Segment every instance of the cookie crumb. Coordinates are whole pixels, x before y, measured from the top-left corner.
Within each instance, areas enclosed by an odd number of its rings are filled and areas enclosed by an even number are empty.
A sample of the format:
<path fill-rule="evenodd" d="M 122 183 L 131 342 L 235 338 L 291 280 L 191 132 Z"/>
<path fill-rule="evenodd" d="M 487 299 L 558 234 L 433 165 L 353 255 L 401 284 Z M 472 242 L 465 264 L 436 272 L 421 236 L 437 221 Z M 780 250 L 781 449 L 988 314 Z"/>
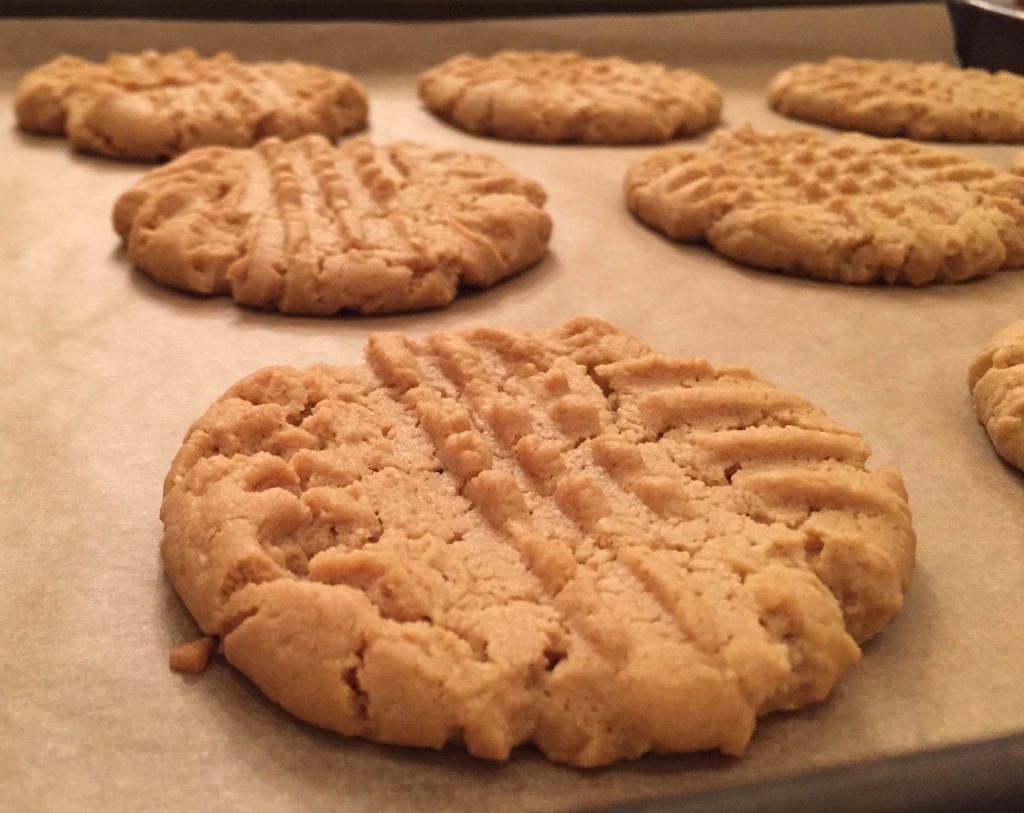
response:
<path fill-rule="evenodd" d="M 213 636 L 205 636 L 179 646 L 170 652 L 169 664 L 172 671 L 190 674 L 198 674 L 205 670 L 208 664 L 214 641 Z"/>

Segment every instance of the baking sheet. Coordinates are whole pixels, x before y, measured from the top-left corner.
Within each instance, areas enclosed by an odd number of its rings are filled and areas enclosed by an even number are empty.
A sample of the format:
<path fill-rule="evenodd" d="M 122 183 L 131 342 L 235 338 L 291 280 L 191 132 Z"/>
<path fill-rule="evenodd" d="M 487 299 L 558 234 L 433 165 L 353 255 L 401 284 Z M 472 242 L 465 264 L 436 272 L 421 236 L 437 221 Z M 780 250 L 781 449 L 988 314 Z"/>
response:
<path fill-rule="evenodd" d="M 254 18 L 363 19 L 426 19 L 478 17 L 554 15 L 619 12 L 634 13 L 638 12 L 781 6 L 848 5 L 850 0 L 690 0 L 148 0 L 142 8 L 137 0 L 4 0 L 0 5 L 0 15 L 29 17 L 42 16 L 143 16 L 152 18 L 233 19 L 250 20 Z M 898 0 L 859 0 L 859 4 L 896 2 Z"/>
<path fill-rule="evenodd" d="M 795 61 L 838 54 L 953 59 L 948 24 L 941 5 L 914 5 L 452 23 L 245 24 L 122 20 L 0 20 L 0 651 L 0 800 L 10 810 L 157 810 L 559 811 L 638 798 L 732 786 L 810 769 L 1024 730 L 1024 476 L 1001 463 L 973 415 L 965 383 L 966 366 L 996 329 L 1024 315 L 1024 273 L 1005 273 L 971 284 L 922 289 L 850 288 L 744 269 L 697 247 L 675 245 L 636 223 L 624 208 L 620 188 L 625 169 L 648 149 L 511 144 L 464 135 L 422 111 L 414 93 L 417 72 L 463 49 L 486 53 L 500 47 L 577 48 L 694 67 L 724 86 L 726 126 L 749 121 L 769 131 L 796 126 L 766 109 L 763 89 L 775 71 Z M 376 745 L 312 729 L 279 710 L 220 658 L 198 678 L 169 673 L 166 654 L 197 631 L 163 575 L 157 550 L 162 479 L 188 425 L 232 382 L 267 364 L 358 363 L 366 335 L 373 330 L 425 331 L 494 323 L 546 328 L 580 313 L 606 318 L 667 353 L 746 365 L 778 385 L 800 393 L 864 436 L 874 448 L 873 466 L 894 465 L 904 473 L 919 538 L 917 571 L 905 606 L 823 705 L 763 720 L 745 756 L 656 756 L 592 772 L 550 765 L 528 748 L 500 766 L 475 760 L 455 748 L 436 753 Z M 550 254 L 540 265 L 488 291 L 467 296 L 444 311 L 383 318 L 297 318 L 239 309 L 225 299 L 200 299 L 162 288 L 128 267 L 108 221 L 112 201 L 146 169 L 71 153 L 63 140 L 26 136 L 14 128 L 10 96 L 21 73 L 63 51 L 100 59 L 109 51 L 185 46 L 208 53 L 226 47 L 251 60 L 300 57 L 351 71 L 367 84 L 373 138 L 408 138 L 491 153 L 546 186 L 555 227 Z M 1012 147 L 962 147 L 962 151 L 1006 167 L 1018 150 Z"/>

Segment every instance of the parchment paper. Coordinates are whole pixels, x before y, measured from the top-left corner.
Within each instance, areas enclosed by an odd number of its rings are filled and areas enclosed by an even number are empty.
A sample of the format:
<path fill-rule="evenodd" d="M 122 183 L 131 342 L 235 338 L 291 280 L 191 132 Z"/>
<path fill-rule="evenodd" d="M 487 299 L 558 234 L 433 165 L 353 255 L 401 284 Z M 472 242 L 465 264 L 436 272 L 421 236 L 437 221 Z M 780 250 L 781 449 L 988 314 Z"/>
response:
<path fill-rule="evenodd" d="M 900 6 L 424 24 L 250 24 L 65 20 L 0 20 L 0 642 L 0 807 L 10 810 L 560 811 L 606 802 L 718 787 L 1024 729 L 1024 478 L 997 458 L 972 411 L 965 382 L 967 365 L 994 331 L 1024 314 L 1024 272 L 1003 273 L 977 283 L 919 289 L 842 287 L 740 268 L 699 247 L 677 246 L 639 225 L 624 209 L 620 188 L 625 169 L 646 149 L 515 145 L 467 136 L 431 118 L 415 98 L 417 72 L 463 49 L 486 53 L 501 47 L 578 48 L 595 55 L 614 53 L 698 68 L 726 88 L 725 125 L 750 121 L 769 131 L 797 126 L 767 110 L 763 89 L 774 72 L 792 62 L 837 54 L 952 59 L 951 37 L 940 5 Z M 280 711 L 220 658 L 195 679 L 169 672 L 166 654 L 197 631 L 163 575 L 157 549 L 162 478 L 187 426 L 234 381 L 265 364 L 358 363 L 366 334 L 379 329 L 412 331 L 493 323 L 547 328 L 579 313 L 607 318 L 665 352 L 743 365 L 808 399 L 865 436 L 874 449 L 872 466 L 894 465 L 904 473 L 919 538 L 919 562 L 905 607 L 826 702 L 806 711 L 764 719 L 744 756 L 651 757 L 601 770 L 581 771 L 552 765 L 528 748 L 500 766 L 478 761 L 453 748 L 438 753 L 381 746 L 316 730 Z M 491 153 L 546 185 L 556 227 L 547 260 L 494 289 L 466 297 L 444 311 L 388 318 L 287 318 L 163 289 L 128 267 L 108 220 L 112 203 L 146 168 L 72 154 L 63 140 L 25 136 L 14 128 L 10 97 L 21 73 L 63 51 L 100 59 L 109 51 L 186 46 L 258 59 L 297 57 L 351 70 L 368 86 L 374 139 L 411 138 Z M 1017 151 L 1011 147 L 963 147 L 1005 168 Z"/>

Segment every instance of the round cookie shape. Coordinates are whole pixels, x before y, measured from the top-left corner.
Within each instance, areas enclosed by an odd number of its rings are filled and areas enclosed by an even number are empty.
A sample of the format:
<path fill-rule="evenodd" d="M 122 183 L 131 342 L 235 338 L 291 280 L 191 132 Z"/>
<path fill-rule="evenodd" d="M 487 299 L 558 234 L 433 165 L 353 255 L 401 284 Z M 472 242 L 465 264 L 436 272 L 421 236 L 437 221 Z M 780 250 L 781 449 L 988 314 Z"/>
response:
<path fill-rule="evenodd" d="M 287 142 L 271 137 L 248 149 L 211 147 L 194 150 L 148 173 L 117 200 L 113 213 L 114 227 L 125 243 L 129 259 L 154 279 L 166 285 L 201 294 L 229 294 L 239 304 L 297 314 L 329 315 L 344 311 L 378 314 L 441 307 L 453 301 L 461 285 L 486 287 L 533 264 L 545 253 L 552 223 L 543 206 L 547 196 L 539 184 L 517 175 L 492 157 L 403 142 L 377 146 L 364 137 L 349 139 L 336 147 L 321 136 L 313 135 Z"/>
<path fill-rule="evenodd" d="M 876 633 L 900 607 L 913 564 L 915 539 L 902 479 L 894 469 L 866 470 L 867 444 L 804 400 L 762 381 L 745 369 L 662 355 L 604 322 L 581 317 L 555 329 L 534 332 L 494 328 L 438 332 L 417 341 L 397 333 L 370 336 L 363 366 L 263 369 L 230 388 L 189 430 L 164 482 L 162 555 L 171 581 L 203 631 L 221 637 L 224 655 L 275 701 L 303 720 L 352 736 L 431 749 L 457 742 L 481 758 L 504 760 L 517 745 L 532 742 L 552 760 L 588 768 L 652 752 L 744 751 L 760 715 L 821 701 L 860 655 L 858 644 Z"/>
<path fill-rule="evenodd" d="M 505 51 L 483 59 L 464 53 L 422 73 L 417 87 L 425 106 L 441 118 L 469 132 L 512 140 L 551 143 L 623 144 L 661 142 L 698 133 L 713 126 L 719 119 L 723 99 L 717 85 L 693 71 L 668 68 L 656 62 L 631 62 L 618 57 L 588 58 L 576 52 Z"/>
<path fill-rule="evenodd" d="M 754 267 L 835 282 L 861 284 L 879 281 L 911 285 L 959 282 L 1024 265 L 1024 178 L 947 150 L 898 139 L 879 139 L 851 132 L 831 138 L 810 130 L 765 134 L 746 127 L 712 134 L 705 149 L 663 148 L 639 160 L 628 171 L 624 186 L 628 207 L 641 221 L 674 239 L 689 242 L 706 241 L 718 254 Z"/>
<path fill-rule="evenodd" d="M 1008 462 L 1024 471 L 1024 319 L 1005 327 L 994 336 L 969 368 L 968 383 L 979 420 L 984 425 L 997 452 Z"/>
<path fill-rule="evenodd" d="M 770 105 L 779 113 L 795 119 L 882 136 L 899 136 L 922 141 L 988 142 L 1024 143 L 1024 77 L 1003 71 L 992 73 L 979 69 L 963 69 L 944 63 L 834 57 L 823 63 L 802 63 L 781 71 L 771 80 L 768 93 Z"/>
<path fill-rule="evenodd" d="M 20 127 L 31 132 L 66 136 L 76 149 L 119 159 L 157 161 L 206 145 L 248 146 L 270 135 L 288 140 L 316 132 L 332 140 L 366 126 L 367 100 L 363 87 L 349 74 L 295 61 L 244 63 L 225 51 L 205 60 L 190 48 L 168 53 L 147 50 L 139 54 L 112 54 L 103 64 L 64 55 L 26 74 L 15 94 L 15 114 Z"/>

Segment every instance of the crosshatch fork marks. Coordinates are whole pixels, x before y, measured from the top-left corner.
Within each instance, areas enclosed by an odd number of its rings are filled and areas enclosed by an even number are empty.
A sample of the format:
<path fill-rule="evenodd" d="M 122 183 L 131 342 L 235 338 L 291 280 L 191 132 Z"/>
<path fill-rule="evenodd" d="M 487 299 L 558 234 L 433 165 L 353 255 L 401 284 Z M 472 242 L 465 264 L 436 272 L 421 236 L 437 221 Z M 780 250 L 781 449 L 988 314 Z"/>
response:
<path fill-rule="evenodd" d="M 316 132 L 332 140 L 366 126 L 368 108 L 365 90 L 350 74 L 296 61 L 243 63 L 226 51 L 206 60 L 191 48 L 165 53 L 148 50 L 138 54 L 113 54 L 102 64 L 64 54 L 28 73 L 19 84 L 14 101 L 18 124 L 27 131 L 57 135 L 64 133 L 76 149 L 128 160 L 157 161 L 206 145 L 247 146 L 269 136 L 291 139 Z"/>
<path fill-rule="evenodd" d="M 741 368 L 664 357 L 604 322 L 582 318 L 545 332 L 484 328 L 412 338 L 378 333 L 368 340 L 366 367 L 263 370 L 236 385 L 192 426 L 166 480 L 164 559 L 175 586 L 205 632 L 223 636 L 225 655 L 275 700 L 302 718 L 347 734 L 430 748 L 457 741 L 482 758 L 503 759 L 520 743 L 533 742 L 552 759 L 589 767 L 654 751 L 743 750 L 760 714 L 820 701 L 860 654 L 857 644 L 877 632 L 899 607 L 912 569 L 914 537 L 902 482 L 893 470 L 865 470 L 865 442 L 796 396 L 765 398 L 772 387 Z M 709 409 L 651 415 L 656 393 L 699 393 Z"/>
<path fill-rule="evenodd" d="M 712 81 L 692 71 L 669 68 L 657 62 L 634 62 L 616 57 L 589 58 L 575 52 L 505 51 L 484 59 L 463 53 L 425 71 L 419 79 L 418 92 L 427 107 L 440 117 L 472 133 L 523 141 L 610 144 L 660 142 L 701 132 L 718 122 L 722 105 L 721 91 Z"/>
<path fill-rule="evenodd" d="M 880 282 L 911 285 L 960 282 L 1024 266 L 1024 179 L 956 152 L 897 139 L 881 139 L 850 132 L 829 138 L 810 130 L 762 134 L 745 125 L 733 130 L 721 130 L 708 139 L 707 149 L 665 148 L 643 157 L 631 167 L 624 182 L 627 205 L 641 221 L 672 238 L 689 242 L 706 241 L 717 253 L 754 267 L 849 284 Z"/>
<path fill-rule="evenodd" d="M 1024 470 L 1024 320 L 1019 320 L 1003 328 L 993 336 L 970 366 L 968 372 L 968 384 L 978 417 L 986 429 L 995 449 L 1008 462 Z"/>
<path fill-rule="evenodd" d="M 117 200 L 112 218 L 133 263 L 162 283 L 198 293 L 229 293 L 240 304 L 295 313 L 330 315 L 344 310 L 370 314 L 442 307 L 455 297 L 461 285 L 488 286 L 537 262 L 546 251 L 552 223 L 544 209 L 545 191 L 535 182 L 518 176 L 490 156 L 437 149 L 409 142 L 378 146 L 361 136 L 335 147 L 322 137 L 311 136 L 287 142 L 272 138 L 244 151 L 219 148 L 198 149 L 147 175 Z"/>

